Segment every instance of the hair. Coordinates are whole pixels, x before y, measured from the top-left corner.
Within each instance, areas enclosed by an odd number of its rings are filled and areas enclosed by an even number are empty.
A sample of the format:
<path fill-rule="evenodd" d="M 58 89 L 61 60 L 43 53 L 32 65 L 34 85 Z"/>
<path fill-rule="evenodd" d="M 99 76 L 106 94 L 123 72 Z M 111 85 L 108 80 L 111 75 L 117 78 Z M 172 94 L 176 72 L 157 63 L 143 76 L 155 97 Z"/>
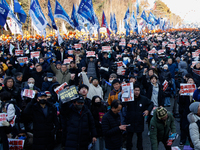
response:
<path fill-rule="evenodd" d="M 135 84 L 134 86 L 134 90 L 136 88 L 142 89 L 141 88 L 139 84 Z"/>
<path fill-rule="evenodd" d="M 13 88 L 15 84 L 15 80 L 10 76 L 7 76 L 4 80 L 4 86 L 7 87 L 7 81 L 10 79 L 14 80 L 13 81 Z"/>
<path fill-rule="evenodd" d="M 97 98 L 101 99 L 99 100 L 102 101 L 102 98 L 97 95 L 95 95 L 94 97 L 93 95 L 92 102 L 92 106 L 95 102 L 96 97 Z"/>
<path fill-rule="evenodd" d="M 152 75 L 150 78 L 150 80 L 154 78 L 156 78 L 157 81 L 158 79 L 159 78 L 155 75 Z"/>
<path fill-rule="evenodd" d="M 85 89 L 89 90 L 89 87 L 87 85 L 83 84 L 81 84 L 78 89 L 79 92 L 82 88 L 87 88 Z"/>
<path fill-rule="evenodd" d="M 19 72 L 15 73 L 15 78 L 23 76 L 23 73 Z"/>
<path fill-rule="evenodd" d="M 121 101 L 120 101 L 116 99 L 114 100 L 113 100 L 111 104 L 111 108 L 116 108 L 114 109 L 118 108 L 119 105 L 123 106 L 122 105 Z"/>

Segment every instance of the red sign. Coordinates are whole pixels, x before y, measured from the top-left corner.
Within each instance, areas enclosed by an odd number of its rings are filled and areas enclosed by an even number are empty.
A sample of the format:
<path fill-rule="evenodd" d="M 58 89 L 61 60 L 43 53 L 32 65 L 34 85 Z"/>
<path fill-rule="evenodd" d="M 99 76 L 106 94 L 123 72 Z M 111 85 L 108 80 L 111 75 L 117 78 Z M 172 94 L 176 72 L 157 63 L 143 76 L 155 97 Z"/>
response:
<path fill-rule="evenodd" d="M 199 53 L 197 52 L 192 52 L 192 56 L 193 58 L 198 57 L 199 57 Z"/>
<path fill-rule="evenodd" d="M 153 46 L 157 46 L 158 44 L 154 42 L 153 41 Z"/>
<path fill-rule="evenodd" d="M 181 83 L 180 86 L 180 92 L 181 94 L 179 95 L 183 95 L 188 96 L 193 95 L 193 94 L 196 89 L 196 85 L 194 84 L 189 84 Z"/>
<path fill-rule="evenodd" d="M 54 90 L 58 95 L 58 92 L 63 90 L 65 85 L 68 85 L 66 82 L 64 83 L 55 89 Z"/>
<path fill-rule="evenodd" d="M 14 139 L 8 138 L 9 146 L 9 150 L 22 150 L 23 149 L 25 140 Z"/>
<path fill-rule="evenodd" d="M 163 49 L 159 50 L 158 49 L 158 54 L 162 54 L 166 51 Z"/>
<path fill-rule="evenodd" d="M 74 48 L 77 49 L 79 49 L 83 46 L 80 44 L 74 44 Z"/>
<path fill-rule="evenodd" d="M 191 46 L 192 45 L 193 46 L 197 46 L 197 44 L 196 41 L 192 42 Z"/>
<path fill-rule="evenodd" d="M 73 50 L 68 50 L 68 54 L 71 55 L 73 55 Z"/>
<path fill-rule="evenodd" d="M 155 48 L 151 50 L 147 53 L 151 54 L 155 54 L 157 52 Z"/>
<path fill-rule="evenodd" d="M 23 96 L 30 98 L 32 98 L 32 100 L 35 96 L 35 91 L 34 90 L 26 89 L 23 91 Z"/>
<path fill-rule="evenodd" d="M 94 56 L 95 58 L 95 51 L 88 51 L 86 52 L 87 56 L 85 57 L 89 57 Z"/>
<path fill-rule="evenodd" d="M 165 41 L 163 42 L 162 43 L 163 48 L 164 47 L 169 43 Z"/>
<path fill-rule="evenodd" d="M 19 56 L 17 55 L 23 55 L 23 50 L 15 50 L 15 55 Z"/>
<path fill-rule="evenodd" d="M 119 67 L 123 66 L 123 62 L 122 61 L 118 61 L 120 62 L 117 62 L 117 66 Z"/>
<path fill-rule="evenodd" d="M 163 84 L 163 91 L 165 91 L 167 89 L 168 85 L 168 81 L 165 80 Z"/>
<path fill-rule="evenodd" d="M 67 58 L 69 59 L 64 59 L 64 63 L 63 61 L 64 64 L 68 64 L 72 61 L 74 60 L 72 59 L 71 59 Z"/>
<path fill-rule="evenodd" d="M 102 46 L 102 52 L 107 52 L 111 51 L 111 47 L 109 46 Z"/>
<path fill-rule="evenodd" d="M 31 52 L 31 58 L 35 58 L 33 57 L 38 58 L 40 57 L 40 51 L 33 51 L 35 52 Z"/>
<path fill-rule="evenodd" d="M 175 49 L 176 45 L 174 44 L 168 44 L 168 47 L 171 49 Z"/>

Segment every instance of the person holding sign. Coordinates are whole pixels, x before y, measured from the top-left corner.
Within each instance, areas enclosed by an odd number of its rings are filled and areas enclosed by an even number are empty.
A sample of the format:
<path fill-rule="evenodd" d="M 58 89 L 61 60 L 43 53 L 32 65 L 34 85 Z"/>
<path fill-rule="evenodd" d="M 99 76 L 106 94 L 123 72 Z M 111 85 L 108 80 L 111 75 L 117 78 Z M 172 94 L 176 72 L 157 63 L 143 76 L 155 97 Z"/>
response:
<path fill-rule="evenodd" d="M 47 101 L 47 96 L 45 92 L 39 92 L 37 96 L 37 100 L 36 104 L 34 101 L 29 102 L 27 106 L 24 111 L 24 113 L 26 116 L 27 120 L 29 120 L 33 121 L 33 150 L 46 150 L 44 149 L 53 150 L 54 148 L 54 134 L 55 134 L 58 127 L 57 112 L 53 105 Z"/>
<path fill-rule="evenodd" d="M 85 102 L 83 97 L 81 96 L 79 96 L 79 97 L 73 100 L 72 103 L 70 102 L 63 103 L 61 106 L 61 115 L 63 115 L 63 118 L 66 118 L 67 125 L 66 126 L 66 143 L 65 148 L 66 150 L 75 149 L 79 150 L 80 149 L 88 149 L 88 146 L 91 141 L 94 143 L 96 142 L 96 138 L 97 134 L 96 132 L 94 120 L 92 115 L 90 111 L 86 106 L 85 108 L 84 102 Z M 92 140 L 91 138 L 92 136 Z"/>

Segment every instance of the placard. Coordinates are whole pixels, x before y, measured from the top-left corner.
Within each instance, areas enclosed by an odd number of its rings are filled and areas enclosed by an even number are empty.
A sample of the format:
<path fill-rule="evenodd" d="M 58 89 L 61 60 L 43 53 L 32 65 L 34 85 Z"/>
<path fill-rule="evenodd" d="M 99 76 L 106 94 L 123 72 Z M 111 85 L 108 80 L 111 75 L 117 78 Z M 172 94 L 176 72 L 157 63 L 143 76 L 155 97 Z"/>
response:
<path fill-rule="evenodd" d="M 111 51 L 111 47 L 109 46 L 102 46 L 102 52 L 110 52 Z"/>
<path fill-rule="evenodd" d="M 31 52 L 31 59 L 35 57 L 35 58 L 39 58 L 40 56 L 40 51 L 33 51 L 35 52 Z"/>
<path fill-rule="evenodd" d="M 160 49 L 162 50 L 158 50 L 158 54 L 163 54 L 165 51 L 165 49 Z"/>
<path fill-rule="evenodd" d="M 64 89 L 58 93 L 61 101 L 64 103 L 68 102 L 75 99 L 79 97 L 78 94 L 78 93 L 75 86 L 71 86 L 70 89 Z"/>
<path fill-rule="evenodd" d="M 15 139 L 8 138 L 9 148 L 9 150 L 22 150 L 23 149 L 25 140 Z"/>
<path fill-rule="evenodd" d="M 68 54 L 71 55 L 73 55 L 73 50 L 68 50 Z"/>
<path fill-rule="evenodd" d="M 77 49 L 79 49 L 83 46 L 80 44 L 74 44 L 74 48 Z"/>
<path fill-rule="evenodd" d="M 23 55 L 23 50 L 15 50 L 15 54 L 16 56 Z"/>
<path fill-rule="evenodd" d="M 27 97 L 33 99 L 35 96 L 35 91 L 34 90 L 26 89 L 24 90 L 22 95 L 25 97 Z"/>
<path fill-rule="evenodd" d="M 95 51 L 87 51 L 86 54 L 87 54 L 86 57 L 95 57 Z"/>
<path fill-rule="evenodd" d="M 151 50 L 147 53 L 151 54 L 155 54 L 157 51 L 155 48 Z"/>
<path fill-rule="evenodd" d="M 196 89 L 196 85 L 195 84 L 191 84 L 181 83 L 180 86 L 180 95 L 187 96 L 192 96 L 194 92 Z"/>
<path fill-rule="evenodd" d="M 69 59 L 64 59 L 63 65 L 64 64 L 70 64 L 71 61 L 74 61 L 72 60 L 68 58 Z"/>
<path fill-rule="evenodd" d="M 163 83 L 163 91 L 165 91 L 167 89 L 168 85 L 168 81 L 166 79 Z"/>
<path fill-rule="evenodd" d="M 7 113 L 0 113 L 0 128 L 2 125 L 3 127 L 2 122 L 7 121 L 6 119 L 7 115 Z M 16 114 L 10 122 L 9 122 L 12 127 L 15 125 Z"/>
<path fill-rule="evenodd" d="M 28 57 L 19 57 L 17 58 L 18 62 L 22 62 L 26 63 L 28 61 Z"/>
<path fill-rule="evenodd" d="M 121 42 L 120 41 L 119 46 L 126 46 L 126 43 L 125 42 Z"/>
<path fill-rule="evenodd" d="M 122 85 L 122 90 L 125 91 L 123 90 L 127 91 L 131 91 L 127 94 L 129 94 L 129 97 L 124 97 L 122 93 L 122 102 L 127 102 L 134 101 L 134 94 L 133 83 L 127 83 Z M 130 90 L 127 90 L 128 89 Z"/>
<path fill-rule="evenodd" d="M 64 89 L 64 86 L 68 85 L 67 82 L 64 82 L 63 84 L 59 86 L 55 89 L 54 90 L 57 94 Z"/>

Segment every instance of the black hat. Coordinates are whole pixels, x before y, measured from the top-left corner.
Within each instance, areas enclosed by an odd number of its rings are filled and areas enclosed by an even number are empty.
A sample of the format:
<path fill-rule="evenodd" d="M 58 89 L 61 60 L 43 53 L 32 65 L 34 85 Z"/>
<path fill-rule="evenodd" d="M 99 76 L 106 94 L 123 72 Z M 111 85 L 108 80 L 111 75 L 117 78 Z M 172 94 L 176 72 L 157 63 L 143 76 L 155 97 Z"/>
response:
<path fill-rule="evenodd" d="M 47 73 L 47 77 L 52 78 L 53 77 L 53 73 Z"/>
<path fill-rule="evenodd" d="M 79 103 L 84 103 L 85 101 L 82 95 L 79 95 L 79 99 L 78 97 L 75 101 Z"/>

